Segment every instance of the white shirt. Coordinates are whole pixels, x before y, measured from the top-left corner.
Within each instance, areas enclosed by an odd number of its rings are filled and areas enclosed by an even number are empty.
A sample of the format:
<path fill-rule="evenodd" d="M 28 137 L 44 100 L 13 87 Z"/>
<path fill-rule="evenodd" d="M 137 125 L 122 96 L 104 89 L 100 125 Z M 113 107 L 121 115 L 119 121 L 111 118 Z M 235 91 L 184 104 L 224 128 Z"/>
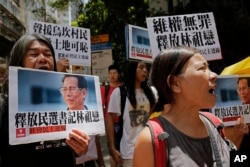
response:
<path fill-rule="evenodd" d="M 142 89 L 136 89 L 136 97 L 137 103 L 136 110 L 134 110 L 128 98 L 126 96 L 126 99 L 123 117 L 123 134 L 120 145 L 120 151 L 123 159 L 133 159 L 134 147 L 138 135 L 144 127 L 147 121 L 148 116 L 150 109 L 150 103 L 148 99 L 144 93 Z M 108 109 L 108 113 L 117 113 L 117 115 L 121 115 L 121 108 L 120 103 L 121 99 L 120 94 L 120 89 L 116 88 L 112 93 L 111 97 L 110 95 L 110 100 Z M 155 89 L 151 89 L 155 95 L 157 94 Z"/>

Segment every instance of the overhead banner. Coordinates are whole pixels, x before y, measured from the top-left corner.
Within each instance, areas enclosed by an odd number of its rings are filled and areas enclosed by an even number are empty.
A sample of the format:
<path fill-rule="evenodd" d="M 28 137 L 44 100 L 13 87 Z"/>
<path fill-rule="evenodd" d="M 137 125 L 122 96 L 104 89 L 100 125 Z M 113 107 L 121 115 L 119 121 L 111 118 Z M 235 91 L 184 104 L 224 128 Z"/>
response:
<path fill-rule="evenodd" d="M 75 128 L 79 129 L 90 135 L 102 134 L 105 133 L 104 121 L 102 107 L 99 78 L 97 76 L 63 73 L 39 70 L 14 67 L 9 67 L 9 93 L 9 143 L 12 145 L 42 141 L 53 140 L 66 138 L 71 130 Z M 63 79 L 66 75 L 69 77 L 78 78 L 79 85 L 72 87 L 73 81 L 69 79 L 67 82 L 68 87 L 63 87 Z M 83 101 L 84 103 L 79 108 L 79 101 Z M 70 108 L 74 108 L 74 110 L 70 110 Z"/>
<path fill-rule="evenodd" d="M 51 42 L 55 51 L 56 59 L 57 60 L 61 58 L 67 58 L 69 61 L 70 65 L 89 66 L 91 66 L 91 54 L 90 37 L 91 39 L 90 33 L 90 29 L 61 25 L 49 23 L 44 22 L 32 21 L 29 26 L 29 33 L 36 33 L 41 34 L 45 36 L 50 39 Z"/>
<path fill-rule="evenodd" d="M 126 55 L 128 60 L 140 60 L 148 62 L 152 62 L 153 60 L 152 52 L 151 50 L 149 38 L 147 29 L 142 27 L 131 25 L 126 25 L 125 30 L 125 36 L 126 42 L 125 40 L 126 48 Z"/>
<path fill-rule="evenodd" d="M 217 96 L 216 103 L 215 107 L 211 109 L 212 113 L 214 114 L 222 120 L 225 126 L 231 126 L 235 125 L 237 120 L 240 116 L 244 116 L 244 119 L 245 123 L 250 123 L 250 87 L 247 85 L 250 84 L 250 75 L 227 75 L 223 76 L 219 76 L 217 80 L 216 81 L 216 88 L 215 93 Z"/>
<path fill-rule="evenodd" d="M 200 51 L 205 57 L 207 61 L 213 60 L 222 59 L 221 50 L 216 28 L 216 26 L 214 18 L 213 13 L 200 13 L 196 14 L 180 15 L 170 16 L 152 17 L 146 18 L 151 48 L 152 48 L 152 52 L 154 57 L 159 54 L 163 50 L 174 46 L 178 46 L 183 45 L 193 47 L 199 49 Z"/>

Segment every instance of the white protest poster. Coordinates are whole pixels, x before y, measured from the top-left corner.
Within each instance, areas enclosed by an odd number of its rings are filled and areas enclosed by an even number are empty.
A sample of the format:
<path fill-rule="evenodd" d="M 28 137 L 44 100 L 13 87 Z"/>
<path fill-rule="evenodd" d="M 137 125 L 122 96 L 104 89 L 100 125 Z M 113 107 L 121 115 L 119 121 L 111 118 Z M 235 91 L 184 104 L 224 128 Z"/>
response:
<path fill-rule="evenodd" d="M 128 24 L 125 28 L 125 36 L 126 42 L 125 40 L 126 48 L 126 55 L 128 60 L 140 60 L 148 62 L 152 62 L 153 60 L 152 52 L 151 50 L 149 37 L 148 32 L 149 31 L 145 28 Z"/>
<path fill-rule="evenodd" d="M 69 61 L 70 65 L 89 66 L 91 66 L 91 54 L 90 37 L 91 39 L 90 33 L 90 29 L 84 28 L 75 27 L 44 22 L 32 21 L 29 26 L 29 32 L 30 34 L 35 33 L 41 34 L 47 37 L 51 42 L 55 51 L 56 59 L 57 60 L 61 58 L 65 58 L 69 59 Z"/>
<path fill-rule="evenodd" d="M 101 134 L 105 133 L 104 120 L 101 101 L 99 78 L 98 76 L 54 72 L 14 67 L 9 67 L 9 143 L 12 145 L 42 141 L 53 140 L 65 138 L 73 128 L 79 129 L 90 135 Z M 63 87 L 63 77 L 66 75 L 77 78 L 79 83 L 77 87 Z M 80 109 L 69 110 L 75 102 L 75 100 L 84 101 L 84 106 Z"/>
<path fill-rule="evenodd" d="M 109 81 L 108 72 L 108 68 L 112 63 L 113 65 L 112 50 L 112 43 L 110 42 L 105 42 L 101 43 L 94 43 L 91 45 L 92 57 L 92 74 L 95 75 L 99 76 L 100 82 L 101 83 L 103 84 Z"/>
<path fill-rule="evenodd" d="M 154 57 L 159 54 L 159 52 L 171 47 L 183 45 L 193 47 L 199 49 L 208 61 L 222 59 L 221 50 L 214 18 L 213 13 L 197 13 L 199 14 L 178 15 L 172 16 L 152 17 L 146 18 L 151 48 Z"/>
<path fill-rule="evenodd" d="M 248 85 L 249 83 L 250 85 L 250 75 L 227 75 L 223 76 L 219 76 L 217 80 L 216 81 L 216 87 L 215 94 L 217 95 L 216 104 L 211 110 L 213 114 L 214 114 L 222 120 L 225 126 L 232 126 L 236 124 L 236 120 L 241 116 L 244 116 L 244 119 L 245 123 L 250 123 L 250 89 Z"/>

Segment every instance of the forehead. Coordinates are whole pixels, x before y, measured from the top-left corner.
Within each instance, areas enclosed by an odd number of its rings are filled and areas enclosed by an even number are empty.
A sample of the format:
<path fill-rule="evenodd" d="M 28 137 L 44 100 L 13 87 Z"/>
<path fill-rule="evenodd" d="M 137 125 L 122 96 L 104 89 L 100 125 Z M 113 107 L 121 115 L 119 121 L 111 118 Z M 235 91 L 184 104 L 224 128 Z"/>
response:
<path fill-rule="evenodd" d="M 195 69 L 200 67 L 204 65 L 208 66 L 208 64 L 206 60 L 203 55 L 199 54 L 201 53 L 197 53 L 195 54 L 190 58 L 189 59 L 184 65 L 182 68 L 181 73 L 184 73 L 182 72 L 188 70 L 186 69 L 191 69 L 195 68 Z"/>
<path fill-rule="evenodd" d="M 109 72 L 111 73 L 118 72 L 117 69 L 110 69 Z"/>
<path fill-rule="evenodd" d="M 240 79 L 239 82 L 239 84 L 243 85 L 247 85 L 247 79 L 243 78 L 245 79 Z"/>
<path fill-rule="evenodd" d="M 204 57 L 204 56 L 199 53 L 197 53 L 193 55 L 190 59 L 191 60 L 194 62 L 207 62 L 207 61 Z"/>
<path fill-rule="evenodd" d="M 73 85 L 78 84 L 78 79 L 77 78 L 72 76 L 72 78 L 70 75 L 68 78 L 67 76 L 64 80 L 64 84 L 72 84 Z"/>
<path fill-rule="evenodd" d="M 37 47 L 45 48 L 50 50 L 49 46 L 44 42 L 36 40 L 35 40 L 31 42 L 28 48 L 39 48 Z"/>
<path fill-rule="evenodd" d="M 144 62 L 138 62 L 138 65 L 136 66 L 146 66 L 146 63 Z"/>
<path fill-rule="evenodd" d="M 206 58 L 205 60 L 204 56 L 199 53 L 194 54 L 189 60 L 188 59 L 187 65 L 190 66 L 188 65 L 197 66 L 205 64 L 208 64 Z"/>

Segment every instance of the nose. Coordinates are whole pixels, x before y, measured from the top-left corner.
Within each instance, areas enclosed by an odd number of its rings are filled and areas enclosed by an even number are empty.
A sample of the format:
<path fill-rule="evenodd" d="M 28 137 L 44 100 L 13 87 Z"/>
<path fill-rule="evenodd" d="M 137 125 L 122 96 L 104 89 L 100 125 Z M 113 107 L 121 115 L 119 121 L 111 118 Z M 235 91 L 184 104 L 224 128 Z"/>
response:
<path fill-rule="evenodd" d="M 46 58 L 43 53 L 40 53 L 38 57 L 38 61 L 39 63 L 43 63 L 47 62 L 46 59 Z"/>
<path fill-rule="evenodd" d="M 145 71 L 147 73 L 148 72 L 147 67 L 143 67 L 142 69 L 144 73 Z"/>
<path fill-rule="evenodd" d="M 210 80 L 214 82 L 217 80 L 218 76 L 215 72 L 211 71 L 210 72 Z"/>
<path fill-rule="evenodd" d="M 65 95 L 68 96 L 72 95 L 71 94 L 71 91 L 68 89 L 65 90 Z"/>

